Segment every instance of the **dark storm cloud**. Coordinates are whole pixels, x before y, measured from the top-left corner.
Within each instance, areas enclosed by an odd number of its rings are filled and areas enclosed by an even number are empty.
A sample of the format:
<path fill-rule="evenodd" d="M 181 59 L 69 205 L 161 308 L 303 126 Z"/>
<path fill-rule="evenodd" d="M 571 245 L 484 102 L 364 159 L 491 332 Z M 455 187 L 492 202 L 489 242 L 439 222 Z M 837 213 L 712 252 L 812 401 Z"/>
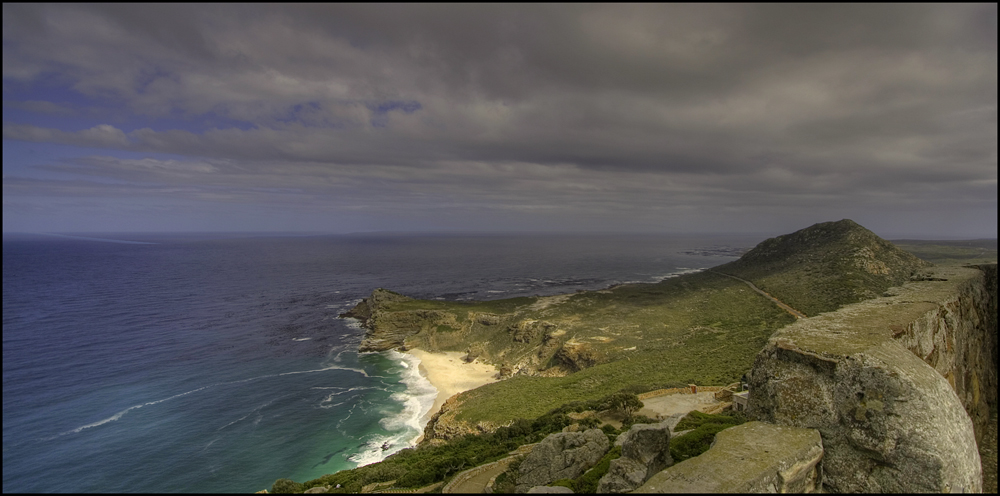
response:
<path fill-rule="evenodd" d="M 459 205 L 496 210 L 578 210 L 623 219 L 706 208 L 786 208 L 833 216 L 839 204 L 885 209 L 916 203 L 958 195 L 973 210 L 996 209 L 997 5 L 286 5 L 4 5 L 4 106 L 53 115 L 83 106 L 79 103 L 17 97 L 25 88 L 66 87 L 88 99 L 87 108 L 106 106 L 145 118 L 229 123 L 209 128 L 101 122 L 71 131 L 4 119 L 4 139 L 187 156 L 172 163 L 126 161 L 99 154 L 72 164 L 46 164 L 46 170 L 91 178 L 117 178 L 179 187 L 232 189 L 232 198 L 252 202 L 254 188 L 276 185 L 305 205 L 335 196 L 344 204 L 360 204 L 362 188 L 370 201 L 395 208 Z"/>

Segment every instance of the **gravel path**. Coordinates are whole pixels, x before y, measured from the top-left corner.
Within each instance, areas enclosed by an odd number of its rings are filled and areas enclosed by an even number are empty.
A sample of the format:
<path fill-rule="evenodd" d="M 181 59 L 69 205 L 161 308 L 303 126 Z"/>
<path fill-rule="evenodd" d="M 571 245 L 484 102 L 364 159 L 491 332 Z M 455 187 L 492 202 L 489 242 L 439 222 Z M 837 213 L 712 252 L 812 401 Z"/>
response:
<path fill-rule="evenodd" d="M 644 406 L 637 414 L 644 415 L 654 418 L 658 414 L 665 418 L 678 413 L 685 413 L 695 410 L 702 410 L 720 403 L 714 396 L 715 392 L 701 392 L 694 394 L 686 394 L 680 393 L 648 398 L 642 401 Z"/>
<path fill-rule="evenodd" d="M 806 315 L 798 311 L 759 288 L 749 281 L 735 276 L 711 270 L 707 270 L 707 272 L 711 272 L 716 274 L 725 276 L 742 282 L 749 286 L 753 290 L 771 300 L 780 307 L 797 318 L 807 318 Z"/>

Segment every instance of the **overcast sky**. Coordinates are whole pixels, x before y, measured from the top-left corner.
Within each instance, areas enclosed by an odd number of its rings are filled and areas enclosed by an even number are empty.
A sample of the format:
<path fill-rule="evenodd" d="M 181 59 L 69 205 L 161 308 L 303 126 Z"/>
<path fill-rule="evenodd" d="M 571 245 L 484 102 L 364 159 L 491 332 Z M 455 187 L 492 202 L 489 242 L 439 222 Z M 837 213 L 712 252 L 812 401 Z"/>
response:
<path fill-rule="evenodd" d="M 851 218 L 881 235 L 997 237 L 997 5 L 977 5 L 298 5 L 51 5 L 3 3 L 3 231 L 163 231 L 596 231 L 785 233 L 818 222 Z"/>

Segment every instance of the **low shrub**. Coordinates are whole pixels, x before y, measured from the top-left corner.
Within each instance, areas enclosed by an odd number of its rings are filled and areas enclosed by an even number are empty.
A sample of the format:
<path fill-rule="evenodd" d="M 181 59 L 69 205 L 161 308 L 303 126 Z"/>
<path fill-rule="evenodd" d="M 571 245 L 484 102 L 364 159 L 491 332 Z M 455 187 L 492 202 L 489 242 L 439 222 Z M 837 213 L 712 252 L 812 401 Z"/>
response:
<path fill-rule="evenodd" d="M 615 446 L 593 467 L 575 480 L 571 488 L 576 493 L 595 493 L 600 479 L 607 474 L 611 461 L 621 456 L 621 446 Z"/>
<path fill-rule="evenodd" d="M 279 494 L 284 494 L 299 493 L 303 491 L 303 484 L 295 482 L 289 479 L 282 478 L 275 481 L 270 489 L 270 493 Z"/>
<path fill-rule="evenodd" d="M 557 486 L 566 487 L 570 489 L 574 489 L 574 481 L 571 479 L 560 479 L 553 482 L 548 486 Z"/>
<path fill-rule="evenodd" d="M 655 424 L 659 422 L 658 420 L 649 417 L 644 415 L 634 415 L 625 419 L 622 423 L 622 431 L 628 430 L 632 425 L 637 424 Z"/>
<path fill-rule="evenodd" d="M 690 412 L 678 422 L 674 429 L 676 431 L 682 431 L 696 428 L 706 423 L 737 425 L 744 423 L 747 418 L 740 412 L 733 412 L 725 414 L 706 414 L 695 410 Z"/>
<path fill-rule="evenodd" d="M 674 431 L 693 430 L 670 440 L 670 451 L 675 463 L 700 455 L 709 449 L 717 433 L 723 430 L 746 422 L 746 418 L 740 411 L 729 414 L 711 415 L 696 411 L 692 411 L 677 424 Z"/>

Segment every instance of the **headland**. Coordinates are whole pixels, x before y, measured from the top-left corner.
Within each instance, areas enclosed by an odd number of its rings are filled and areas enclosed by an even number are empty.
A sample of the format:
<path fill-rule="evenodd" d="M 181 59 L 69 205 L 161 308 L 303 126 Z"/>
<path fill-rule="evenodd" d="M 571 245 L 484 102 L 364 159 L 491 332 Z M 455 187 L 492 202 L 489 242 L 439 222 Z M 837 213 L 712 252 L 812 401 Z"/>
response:
<path fill-rule="evenodd" d="M 725 385 L 739 381 L 752 383 L 748 412 L 713 419 L 694 416 L 686 422 L 715 422 L 709 435 L 749 419 L 820 432 L 821 443 L 807 452 L 829 448 L 827 459 L 813 457 L 802 475 L 810 487 L 838 491 L 978 489 L 981 485 L 975 446 L 980 427 L 996 416 L 996 398 L 982 391 L 996 386 L 996 249 L 959 247 L 970 255 L 943 245 L 919 245 L 923 253 L 946 253 L 949 263 L 966 265 L 950 272 L 903 250 L 847 219 L 819 224 L 762 242 L 735 262 L 651 284 L 631 284 L 555 297 L 466 302 L 418 300 L 381 288 L 342 316 L 358 318 L 366 330 L 360 351 L 402 350 L 421 358 L 424 374 L 439 392 L 422 441 L 415 450 L 404 450 L 376 466 L 328 475 L 295 487 L 306 490 L 334 482 L 351 491 L 376 483 L 401 488 L 428 488 L 465 470 L 507 457 L 509 451 L 559 432 L 568 433 L 600 426 L 610 439 L 623 434 L 630 424 L 601 425 L 604 413 L 616 409 L 633 418 L 619 398 L 692 384 Z M 869 454 L 875 452 L 854 424 L 883 419 L 868 413 L 909 409 L 909 403 L 939 402 L 942 418 L 955 418 L 953 439 L 939 444 L 918 436 L 897 436 L 901 447 L 927 453 L 925 467 L 881 467 Z M 829 374 L 856 372 L 858 386 L 833 405 L 861 405 L 829 422 L 811 422 L 815 412 L 768 404 L 784 398 L 782 378 L 796 367 Z M 897 353 L 870 359 L 861 351 L 814 350 L 800 343 L 794 346 L 781 336 L 796 332 L 816 340 L 815 326 L 830 335 L 879 340 Z M 935 386 L 909 388 L 887 407 L 886 393 L 865 381 L 906 361 L 908 368 L 892 377 L 925 374 Z M 805 386 L 789 389 L 789 405 L 812 405 L 824 395 L 796 396 Z M 869 307 L 873 314 L 843 330 L 832 324 Z M 567 481 L 573 488 L 593 492 L 601 474 Z M 901 294 L 924 285 L 940 297 L 921 296 L 915 304 Z M 976 362 L 961 362 L 952 349 L 978 350 Z M 879 433 L 908 428 L 889 420 Z M 775 304 L 779 301 L 809 317 L 796 316 Z M 897 308 L 925 305 L 901 317 Z M 705 451 L 676 452 L 686 460 Z M 518 478 L 516 469 L 503 477 Z"/>

